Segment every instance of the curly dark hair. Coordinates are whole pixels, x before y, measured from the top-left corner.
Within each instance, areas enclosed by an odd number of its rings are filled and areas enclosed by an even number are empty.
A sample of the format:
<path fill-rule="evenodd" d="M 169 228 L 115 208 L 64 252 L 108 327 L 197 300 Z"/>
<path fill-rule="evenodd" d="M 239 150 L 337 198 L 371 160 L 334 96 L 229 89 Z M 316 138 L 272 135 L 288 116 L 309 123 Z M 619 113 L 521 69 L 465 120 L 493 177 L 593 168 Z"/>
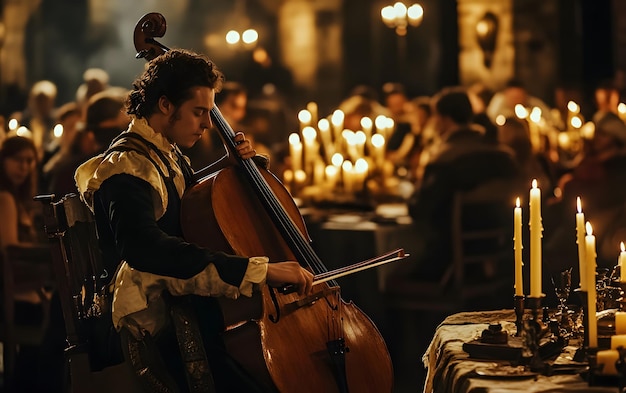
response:
<path fill-rule="evenodd" d="M 165 96 L 176 107 L 180 106 L 183 102 L 191 98 L 190 87 L 203 86 L 209 87 L 219 92 L 225 77 L 214 63 L 205 56 L 183 49 L 172 49 L 155 58 L 148 63 L 144 72 L 133 84 L 133 89 L 127 97 L 125 105 L 128 114 L 143 118 L 148 116 L 155 111 L 159 98 Z"/>

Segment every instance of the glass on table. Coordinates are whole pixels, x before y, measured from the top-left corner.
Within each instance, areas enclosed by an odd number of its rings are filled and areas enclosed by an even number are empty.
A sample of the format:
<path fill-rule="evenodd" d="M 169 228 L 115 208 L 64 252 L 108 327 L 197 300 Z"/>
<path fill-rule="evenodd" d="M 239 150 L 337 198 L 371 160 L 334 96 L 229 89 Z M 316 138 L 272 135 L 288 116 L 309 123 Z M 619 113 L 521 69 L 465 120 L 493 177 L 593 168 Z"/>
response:
<path fill-rule="evenodd" d="M 570 316 L 569 316 L 567 304 L 570 294 L 572 282 L 572 268 L 563 270 L 551 277 L 551 279 L 555 293 L 559 302 L 557 315 L 560 315 L 560 326 L 568 331 L 571 324 Z"/>

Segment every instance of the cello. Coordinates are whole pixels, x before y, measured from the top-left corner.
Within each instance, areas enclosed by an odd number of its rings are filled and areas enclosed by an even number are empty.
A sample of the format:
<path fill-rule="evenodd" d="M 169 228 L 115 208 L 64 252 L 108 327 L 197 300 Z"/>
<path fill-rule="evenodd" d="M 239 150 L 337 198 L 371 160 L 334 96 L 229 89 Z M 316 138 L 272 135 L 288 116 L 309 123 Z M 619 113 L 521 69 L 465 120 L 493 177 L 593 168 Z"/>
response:
<path fill-rule="evenodd" d="M 272 261 L 295 260 L 315 274 L 314 284 L 310 295 L 299 296 L 288 288 L 273 288 L 265 285 L 250 298 L 242 297 L 236 300 L 219 298 L 224 323 L 222 336 L 228 353 L 266 390 L 286 393 L 297 392 L 378 393 L 391 392 L 393 387 L 393 368 L 385 342 L 373 321 L 353 303 L 344 301 L 335 277 L 404 257 L 403 251 L 399 250 L 355 265 L 336 274 L 328 271 L 311 246 L 304 221 L 292 197 L 279 180 L 270 171 L 258 167 L 252 159 L 241 159 L 235 152 L 234 132 L 215 105 L 210 111 L 211 119 L 230 154 L 237 158 L 237 163 L 210 174 L 196 173 L 196 182 L 187 188 L 181 200 L 181 226 L 186 240 L 207 248 L 239 255 L 265 255 Z M 152 59 L 170 49 L 153 39 L 165 35 L 166 23 L 162 14 L 150 13 L 143 16 L 136 25 L 134 36 L 137 58 Z"/>

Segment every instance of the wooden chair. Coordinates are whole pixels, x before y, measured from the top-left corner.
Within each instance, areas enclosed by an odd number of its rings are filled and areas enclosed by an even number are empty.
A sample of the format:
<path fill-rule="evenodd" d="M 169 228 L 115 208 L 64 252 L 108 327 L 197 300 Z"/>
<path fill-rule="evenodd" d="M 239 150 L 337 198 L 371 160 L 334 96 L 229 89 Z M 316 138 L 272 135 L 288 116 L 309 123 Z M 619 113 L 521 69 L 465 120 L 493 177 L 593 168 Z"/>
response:
<path fill-rule="evenodd" d="M 50 254 L 50 247 L 46 244 L 21 244 L 7 246 L 0 254 L 0 267 L 2 271 L 2 291 L 0 295 L 2 300 L 2 319 L 0 323 L 0 339 L 3 343 L 4 387 L 6 391 L 13 391 L 17 356 L 20 346 L 37 346 L 42 342 L 49 320 L 51 290 L 55 287 Z M 21 306 L 28 307 L 27 313 L 33 314 L 20 319 L 16 311 Z"/>
<path fill-rule="evenodd" d="M 44 203 L 44 221 L 46 232 L 52 248 L 52 259 L 61 303 L 67 338 L 66 358 L 70 377 L 70 392 L 79 393 L 156 391 L 166 393 L 178 393 L 178 388 L 164 366 L 160 356 L 149 335 L 144 340 L 137 340 L 125 329 L 117 335 L 111 321 L 111 298 L 107 294 L 114 272 L 107 272 L 103 267 L 94 218 L 91 212 L 77 195 L 69 194 L 54 202 L 54 195 L 43 195 L 36 198 Z M 183 298 L 173 298 L 168 306 L 178 338 L 190 393 L 212 392 L 212 381 L 198 326 L 194 315 L 189 310 Z M 104 328 L 110 340 L 102 340 Z M 93 334 L 96 329 L 101 334 Z"/>
<path fill-rule="evenodd" d="M 453 199 L 451 217 L 451 236 L 452 258 L 444 274 L 439 282 L 428 282 L 397 280 L 388 283 L 386 297 L 388 307 L 399 309 L 431 311 L 446 314 L 476 307 L 491 308 L 484 301 L 493 300 L 502 301 L 501 294 L 511 292 L 510 300 L 512 305 L 513 287 L 513 263 L 514 255 L 512 243 L 513 227 L 512 220 L 515 198 L 521 189 L 518 179 L 497 179 L 480 185 L 470 190 L 457 192 Z M 482 216 L 472 215 L 478 211 Z"/>

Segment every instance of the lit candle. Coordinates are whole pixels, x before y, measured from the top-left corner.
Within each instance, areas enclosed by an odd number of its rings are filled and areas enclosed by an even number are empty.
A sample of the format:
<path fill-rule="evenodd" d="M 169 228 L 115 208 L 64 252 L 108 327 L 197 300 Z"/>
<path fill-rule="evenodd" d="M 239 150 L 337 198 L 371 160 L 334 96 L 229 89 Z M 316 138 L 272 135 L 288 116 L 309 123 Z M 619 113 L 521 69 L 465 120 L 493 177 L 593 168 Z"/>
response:
<path fill-rule="evenodd" d="M 587 292 L 586 271 L 585 244 L 584 238 L 585 236 L 585 217 L 582 211 L 581 201 L 580 197 L 577 197 L 576 229 L 578 250 L 579 267 L 580 281 L 580 289 Z"/>
<path fill-rule="evenodd" d="M 589 347 L 592 348 L 597 348 L 598 344 L 597 337 L 596 301 L 596 289 L 595 285 L 596 267 L 596 242 L 595 237 L 592 233 L 592 225 L 587 221 L 586 226 L 587 237 L 585 237 L 587 266 L 587 294 L 588 322 L 587 331 L 588 329 Z"/>
<path fill-rule="evenodd" d="M 619 259 L 618 266 L 619 264 L 619 281 L 622 282 L 626 282 L 626 248 L 624 248 L 624 242 L 620 242 L 619 247 L 620 248 Z"/>
<path fill-rule="evenodd" d="M 311 114 L 307 109 L 303 109 L 298 113 L 298 117 L 300 124 L 300 129 L 301 131 L 306 127 L 311 125 L 312 118 Z"/>
<path fill-rule="evenodd" d="M 299 134 L 293 132 L 289 137 L 289 141 L 291 161 L 291 167 L 295 175 L 297 171 L 302 169 L 302 153 L 303 147 L 300 138 Z"/>
<path fill-rule="evenodd" d="M 533 178 L 529 201 L 530 209 L 530 293 L 530 297 L 537 298 L 542 297 L 542 244 L 541 242 L 543 229 L 541 219 L 541 194 L 540 190 L 537 186 L 537 180 Z"/>
<path fill-rule="evenodd" d="M 516 200 L 516 206 L 514 209 L 514 243 L 515 265 L 515 296 L 524 296 L 523 290 L 522 269 L 523 264 L 522 257 L 522 211 L 520 205 L 520 200 L 519 196 Z"/>
<path fill-rule="evenodd" d="M 617 350 L 613 349 L 608 350 L 602 350 L 597 352 L 597 364 L 602 366 L 600 369 L 600 374 L 605 375 L 618 375 L 616 367 L 616 362 L 619 358 L 619 354 Z"/>
<path fill-rule="evenodd" d="M 376 166 L 382 170 L 384 162 L 385 154 L 385 139 L 383 135 L 379 134 L 372 135 L 371 141 L 374 151 L 374 159 Z"/>
<path fill-rule="evenodd" d="M 346 159 L 342 164 L 342 176 L 344 192 L 348 194 L 353 192 L 353 180 L 354 176 L 353 171 L 353 166 L 351 162 Z"/>
<path fill-rule="evenodd" d="M 317 103 L 312 101 L 307 104 L 306 108 L 309 112 L 311 116 L 310 124 L 314 124 L 318 122 L 318 107 Z"/>

